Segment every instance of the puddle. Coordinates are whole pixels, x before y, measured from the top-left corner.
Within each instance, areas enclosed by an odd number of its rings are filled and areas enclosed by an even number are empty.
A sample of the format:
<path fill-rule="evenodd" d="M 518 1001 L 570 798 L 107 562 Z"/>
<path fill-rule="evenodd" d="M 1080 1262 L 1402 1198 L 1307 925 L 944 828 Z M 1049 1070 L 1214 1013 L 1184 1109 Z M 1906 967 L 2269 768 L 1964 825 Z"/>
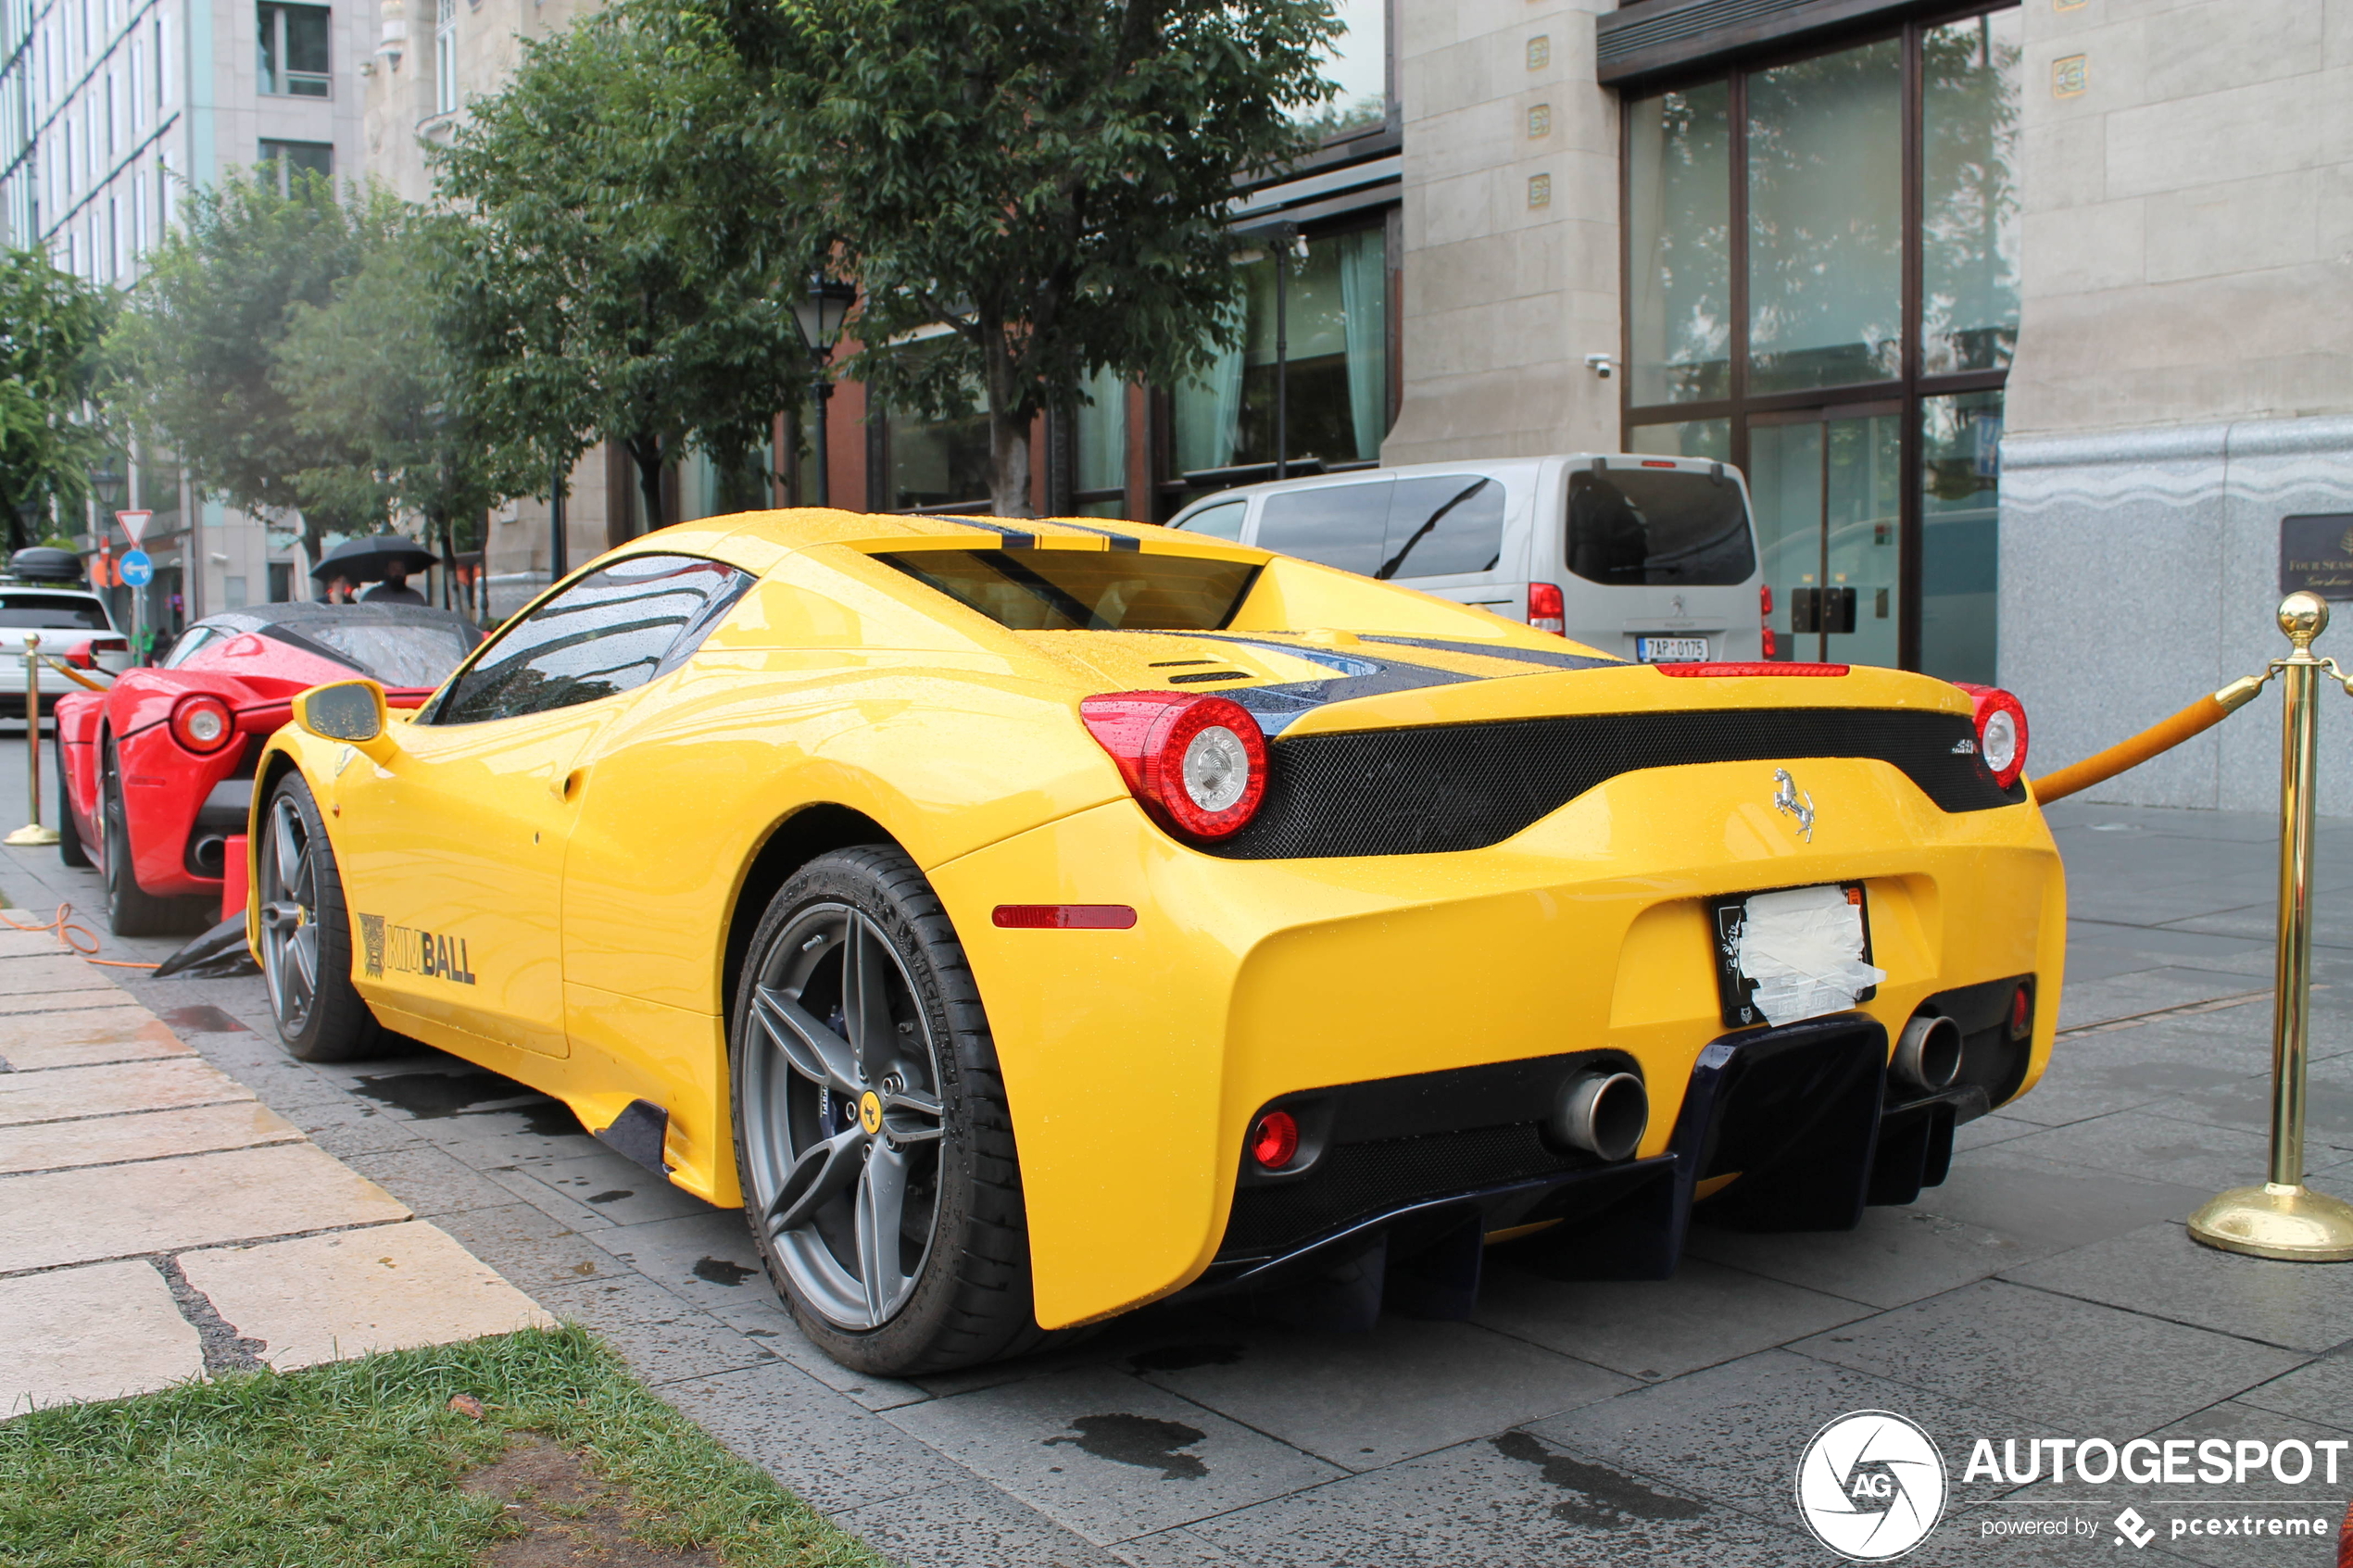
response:
<path fill-rule="evenodd" d="M 1204 1440 L 1206 1434 L 1185 1424 L 1123 1413 L 1082 1416 L 1069 1424 L 1070 1434 L 1044 1439 L 1045 1446 L 1072 1445 L 1097 1458 L 1140 1468 L 1158 1469 L 1165 1478 L 1197 1478 L 1207 1474 L 1207 1464 L 1196 1455 L 1177 1451 Z"/>
<path fill-rule="evenodd" d="M 591 1204 L 603 1204 L 628 1198 L 635 1196 L 634 1191 L 630 1189 L 613 1189 L 588 1197 L 585 1201 Z"/>
<path fill-rule="evenodd" d="M 1550 1512 L 1564 1522 L 1590 1527 L 1616 1528 L 1629 1519 L 1658 1522 L 1695 1518 L 1707 1512 L 1703 1503 L 1655 1491 L 1635 1478 L 1603 1465 L 1581 1461 L 1552 1450 L 1533 1436 L 1514 1430 L 1490 1439 L 1493 1447 L 1507 1458 L 1541 1466 L 1541 1478 L 1548 1485 L 1579 1495 L 1554 1504 Z"/>
<path fill-rule="evenodd" d="M 739 1286 L 743 1281 L 753 1276 L 758 1271 L 743 1267 L 724 1260 L 705 1256 L 695 1264 L 691 1272 L 698 1278 L 707 1282 L 728 1286 Z"/>
<path fill-rule="evenodd" d="M 524 1118 L 527 1132 L 545 1137 L 578 1136 L 585 1131 L 567 1107 L 514 1081 L 489 1073 L 474 1071 L 371 1074 L 359 1076 L 351 1092 L 403 1110 L 416 1120 L 432 1120 L 475 1112 L 510 1114 Z"/>
<path fill-rule="evenodd" d="M 1243 1359 L 1244 1348 L 1237 1343 L 1197 1343 L 1170 1345 L 1139 1352 L 1128 1358 L 1129 1369 L 1136 1372 L 1175 1372 L 1210 1365 L 1232 1365 Z"/>
<path fill-rule="evenodd" d="M 252 1033 L 246 1024 L 217 1006 L 207 1004 L 192 1004 L 170 1009 L 159 1013 L 160 1021 L 176 1033 Z"/>

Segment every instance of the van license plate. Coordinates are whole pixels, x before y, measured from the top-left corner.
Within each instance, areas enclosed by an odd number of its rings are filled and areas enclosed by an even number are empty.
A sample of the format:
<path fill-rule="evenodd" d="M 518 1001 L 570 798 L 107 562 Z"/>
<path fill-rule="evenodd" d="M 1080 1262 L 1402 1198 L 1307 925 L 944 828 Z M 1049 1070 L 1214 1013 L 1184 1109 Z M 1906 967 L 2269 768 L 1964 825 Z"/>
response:
<path fill-rule="evenodd" d="M 1638 636 L 1636 640 L 1637 660 L 1642 662 L 1705 662 L 1710 658 L 1708 639 L 1702 637 L 1679 637 Z"/>

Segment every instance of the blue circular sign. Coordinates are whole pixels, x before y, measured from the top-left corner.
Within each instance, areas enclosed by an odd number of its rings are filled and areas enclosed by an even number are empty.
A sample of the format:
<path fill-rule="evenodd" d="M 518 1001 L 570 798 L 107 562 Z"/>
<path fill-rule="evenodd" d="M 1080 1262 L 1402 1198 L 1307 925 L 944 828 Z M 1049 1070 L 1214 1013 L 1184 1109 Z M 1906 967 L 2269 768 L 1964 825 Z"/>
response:
<path fill-rule="evenodd" d="M 154 568 L 150 558 L 143 551 L 134 549 L 122 557 L 120 565 L 121 580 L 128 585 L 134 587 L 145 587 L 153 581 Z"/>

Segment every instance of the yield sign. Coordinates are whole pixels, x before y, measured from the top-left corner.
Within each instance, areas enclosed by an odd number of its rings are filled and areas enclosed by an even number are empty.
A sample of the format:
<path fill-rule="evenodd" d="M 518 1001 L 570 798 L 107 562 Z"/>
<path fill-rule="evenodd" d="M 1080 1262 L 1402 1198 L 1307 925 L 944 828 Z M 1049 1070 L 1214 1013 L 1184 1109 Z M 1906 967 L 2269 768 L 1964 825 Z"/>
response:
<path fill-rule="evenodd" d="M 144 532 L 152 516 L 151 510 L 139 509 L 135 510 L 120 510 L 114 515 L 135 547 L 142 542 Z"/>

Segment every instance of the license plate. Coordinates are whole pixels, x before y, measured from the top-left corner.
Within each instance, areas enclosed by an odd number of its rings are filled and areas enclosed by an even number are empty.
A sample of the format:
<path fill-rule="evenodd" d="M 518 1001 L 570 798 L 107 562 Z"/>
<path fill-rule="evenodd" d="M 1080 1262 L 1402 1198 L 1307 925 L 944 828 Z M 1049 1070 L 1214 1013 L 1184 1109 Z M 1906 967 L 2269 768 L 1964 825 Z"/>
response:
<path fill-rule="evenodd" d="M 1637 660 L 1641 662 L 1705 662 L 1709 658 L 1709 643 L 1705 637 L 1678 637 L 1637 636 L 1636 641 Z"/>
<path fill-rule="evenodd" d="M 1867 898 L 1861 883 L 1843 883 L 1720 897 L 1708 900 L 1722 1021 L 1726 1027 L 1787 1023 L 1845 1010 L 1873 997 L 1885 973 L 1873 966 Z"/>

